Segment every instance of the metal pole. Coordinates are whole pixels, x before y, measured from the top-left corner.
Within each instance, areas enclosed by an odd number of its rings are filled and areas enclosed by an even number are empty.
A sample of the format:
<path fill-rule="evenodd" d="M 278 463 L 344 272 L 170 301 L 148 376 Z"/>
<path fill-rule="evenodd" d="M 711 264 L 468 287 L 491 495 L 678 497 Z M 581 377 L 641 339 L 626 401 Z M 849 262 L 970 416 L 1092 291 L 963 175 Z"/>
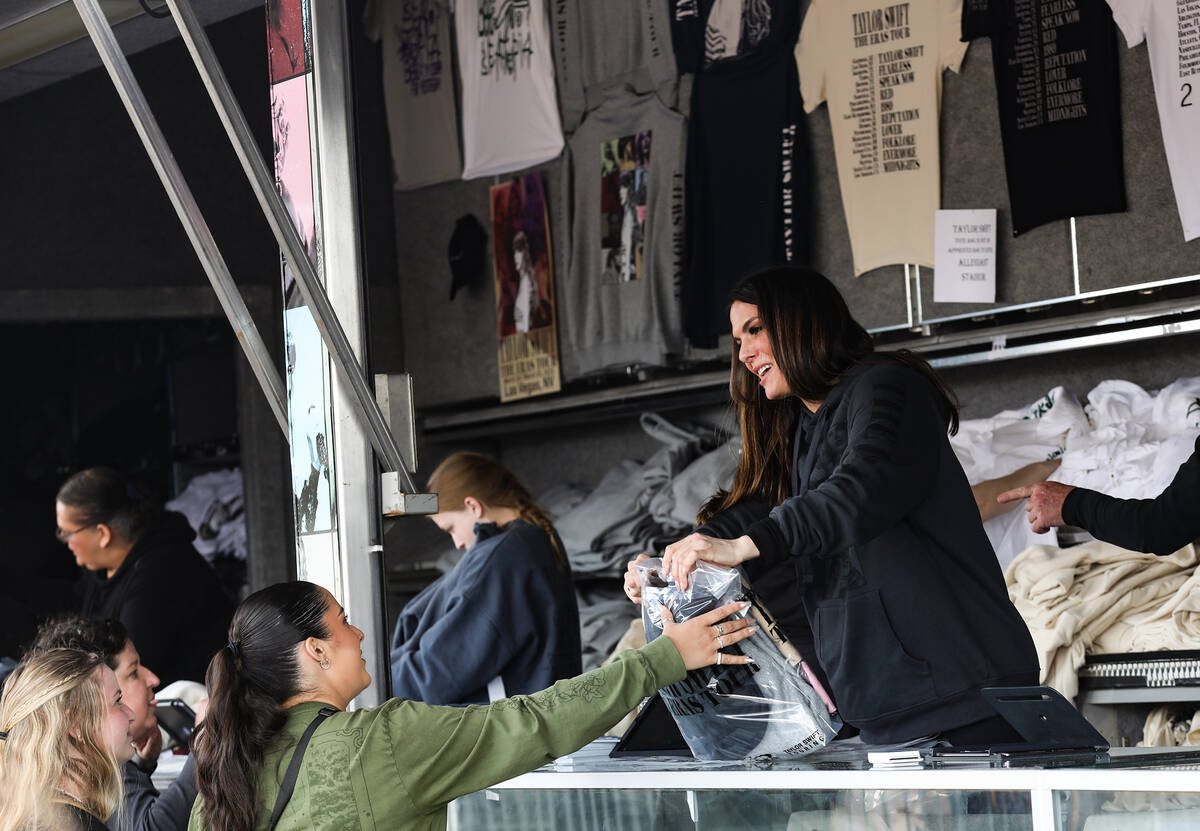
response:
<path fill-rule="evenodd" d="M 285 436 L 289 433 L 285 387 L 199 208 L 134 76 L 106 18 L 95 0 L 74 0 L 77 9 L 121 98 L 192 244 L 225 313 Z"/>
<path fill-rule="evenodd" d="M 352 389 L 359 413 L 365 424 L 375 450 L 383 461 L 387 471 L 397 471 L 404 486 L 410 494 L 417 490 L 409 474 L 348 339 L 295 229 L 276 187 L 275 179 L 259 154 L 253 136 L 206 35 L 188 0 L 166 0 L 256 196 L 280 246 L 286 253 L 302 295 L 326 344 L 345 380 Z"/>

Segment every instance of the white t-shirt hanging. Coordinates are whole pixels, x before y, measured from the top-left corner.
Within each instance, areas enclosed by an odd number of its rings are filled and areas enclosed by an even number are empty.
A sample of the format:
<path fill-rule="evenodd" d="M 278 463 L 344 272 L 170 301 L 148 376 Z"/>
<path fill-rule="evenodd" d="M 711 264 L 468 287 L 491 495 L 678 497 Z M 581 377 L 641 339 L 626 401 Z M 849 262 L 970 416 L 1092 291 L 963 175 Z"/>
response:
<path fill-rule="evenodd" d="M 407 0 L 403 2 L 371 1 L 364 14 L 368 36 L 382 43 L 383 83 L 396 190 L 408 190 L 461 178 L 462 168 L 459 150 L 458 123 L 452 74 L 449 8 L 447 0 Z"/>
<path fill-rule="evenodd" d="M 559 156 L 564 144 L 556 97 L 547 11 L 543 0 L 455 0 L 455 22 L 462 89 L 462 122 L 464 161 L 463 179 L 471 179 L 523 169 Z"/>
<path fill-rule="evenodd" d="M 958 70 L 968 45 L 960 41 L 962 0 L 913 0 L 899 3 L 886 0 L 812 0 L 802 25 L 795 53 L 805 107 L 809 113 L 823 102 L 828 102 L 839 178 L 856 275 L 889 264 L 912 263 L 933 267 L 935 211 L 940 207 L 940 156 L 938 127 L 943 69 Z"/>
<path fill-rule="evenodd" d="M 1148 49 L 1164 144 L 1185 240 L 1200 238 L 1200 0 L 1108 0 L 1115 20 L 1131 48 L 1146 40 Z"/>

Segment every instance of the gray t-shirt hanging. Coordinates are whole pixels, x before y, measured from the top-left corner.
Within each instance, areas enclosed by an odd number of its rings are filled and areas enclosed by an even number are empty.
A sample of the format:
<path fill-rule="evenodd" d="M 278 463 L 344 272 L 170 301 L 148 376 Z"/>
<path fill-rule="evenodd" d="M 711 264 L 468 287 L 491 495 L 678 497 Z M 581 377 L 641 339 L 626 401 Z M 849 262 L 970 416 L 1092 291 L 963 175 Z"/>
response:
<path fill-rule="evenodd" d="M 462 169 L 452 69 L 451 33 L 447 0 L 405 0 L 401 2 L 370 0 L 364 18 L 367 35 L 381 42 L 385 101 L 394 169 L 395 190 L 407 190 L 461 178 Z"/>
<path fill-rule="evenodd" d="M 684 237 L 683 213 L 686 124 L 684 117 L 668 108 L 653 94 L 638 96 L 624 90 L 612 90 L 569 140 L 569 175 L 563 177 L 572 207 L 572 229 L 568 273 L 560 291 L 564 374 L 570 377 L 620 365 L 665 363 L 668 354 L 683 352 L 680 295 Z"/>
<path fill-rule="evenodd" d="M 671 38 L 668 0 L 553 0 L 550 4 L 552 37 L 559 102 L 564 130 L 569 133 L 577 129 L 586 112 L 602 103 L 606 90 L 614 86 L 627 86 L 639 93 L 656 92 L 667 106 L 674 108 L 677 103 L 677 72 Z"/>

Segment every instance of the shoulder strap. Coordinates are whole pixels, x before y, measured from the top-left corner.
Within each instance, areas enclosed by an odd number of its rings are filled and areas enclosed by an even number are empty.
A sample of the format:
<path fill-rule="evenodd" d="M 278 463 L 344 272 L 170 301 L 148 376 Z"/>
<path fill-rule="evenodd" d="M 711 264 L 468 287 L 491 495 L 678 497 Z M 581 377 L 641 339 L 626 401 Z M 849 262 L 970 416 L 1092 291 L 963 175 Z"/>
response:
<path fill-rule="evenodd" d="M 294 752 L 281 785 L 268 826 L 268 831 L 274 831 L 286 806 L 293 794 L 300 767 L 308 745 L 315 731 L 324 720 L 338 711 L 334 708 L 326 706 L 322 708 L 310 723 L 301 737 Z"/>

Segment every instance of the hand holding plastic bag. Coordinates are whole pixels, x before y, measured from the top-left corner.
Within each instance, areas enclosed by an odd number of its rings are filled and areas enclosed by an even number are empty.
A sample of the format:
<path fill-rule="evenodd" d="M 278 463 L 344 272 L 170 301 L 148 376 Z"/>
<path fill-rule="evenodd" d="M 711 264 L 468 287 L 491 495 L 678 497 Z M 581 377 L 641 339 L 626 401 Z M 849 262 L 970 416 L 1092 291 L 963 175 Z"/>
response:
<path fill-rule="evenodd" d="M 800 669 L 789 664 L 766 633 L 760 632 L 721 651 L 727 655 L 745 655 L 754 659 L 748 664 L 723 663 L 689 672 L 685 679 L 662 689 L 662 696 L 696 759 L 725 760 L 795 757 L 828 744 L 841 727 L 841 720 L 826 707 L 821 696 L 801 674 Z M 648 642 L 662 633 L 661 605 L 669 609 L 676 622 L 688 620 L 734 600 L 750 599 L 742 589 L 740 572 L 701 562 L 691 575 L 687 591 L 681 590 L 660 572 L 660 559 L 649 559 L 635 564 L 642 578 L 642 611 Z"/>

